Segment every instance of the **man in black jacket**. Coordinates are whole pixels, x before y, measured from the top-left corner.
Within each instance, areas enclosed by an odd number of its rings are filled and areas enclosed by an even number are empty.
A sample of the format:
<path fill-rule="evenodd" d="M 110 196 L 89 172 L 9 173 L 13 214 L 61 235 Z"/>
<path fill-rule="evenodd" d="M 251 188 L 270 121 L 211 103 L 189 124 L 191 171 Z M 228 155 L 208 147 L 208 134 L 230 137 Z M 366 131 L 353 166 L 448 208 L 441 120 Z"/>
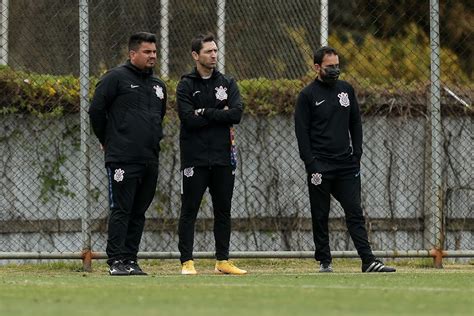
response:
<path fill-rule="evenodd" d="M 178 111 L 181 122 L 180 141 L 182 180 L 181 195 L 182 203 L 179 224 L 179 250 L 181 254 L 182 274 L 196 274 L 192 253 L 193 249 L 195 222 L 204 192 L 208 187 L 212 198 L 214 217 L 214 232 L 217 261 L 215 267 L 215 272 L 230 274 L 246 274 L 245 270 L 239 269 L 228 260 L 231 228 L 231 202 L 234 184 L 236 163 L 235 148 L 233 144 L 233 124 L 238 124 L 242 118 L 243 106 L 238 88 L 235 80 L 215 70 L 217 63 L 217 47 L 212 34 L 196 36 L 192 41 L 192 56 L 196 65 L 192 72 L 183 76 L 177 87 L 177 101 Z"/>
<path fill-rule="evenodd" d="M 368 239 L 361 203 L 360 161 L 362 154 L 362 128 L 359 108 L 353 87 L 348 83 L 338 79 L 340 71 L 338 54 L 334 48 L 325 46 L 315 51 L 314 58 L 315 70 L 318 78 L 302 90 L 298 97 L 295 112 L 295 127 L 300 155 L 306 167 L 311 209 L 314 241 L 316 249 L 315 254 L 315 259 L 320 262 L 320 272 L 332 272 L 332 260 L 329 244 L 328 222 L 330 207 L 330 195 L 340 202 L 344 210 L 346 218 L 346 224 L 357 251 L 362 260 L 362 272 L 395 272 L 394 268 L 385 266 L 382 262 L 374 257 Z"/>
<path fill-rule="evenodd" d="M 145 213 L 155 195 L 158 173 L 159 143 L 162 138 L 162 121 L 165 114 L 167 97 L 165 83 L 152 75 L 156 60 L 156 38 L 154 34 L 142 32 L 131 36 L 129 40 L 129 59 L 126 63 L 111 70 L 101 78 L 97 85 L 89 111 L 92 128 L 105 153 L 105 162 L 108 175 L 110 216 L 108 226 L 107 252 L 110 275 L 146 275 L 137 263 L 137 255 L 145 221 Z"/>

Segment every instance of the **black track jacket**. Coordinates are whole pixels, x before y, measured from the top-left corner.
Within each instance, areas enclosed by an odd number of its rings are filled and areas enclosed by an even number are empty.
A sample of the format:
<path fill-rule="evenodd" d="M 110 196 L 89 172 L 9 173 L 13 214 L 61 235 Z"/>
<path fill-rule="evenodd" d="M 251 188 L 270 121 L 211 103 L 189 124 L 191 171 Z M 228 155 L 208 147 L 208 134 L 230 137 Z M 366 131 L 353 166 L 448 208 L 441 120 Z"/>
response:
<path fill-rule="evenodd" d="M 324 172 L 354 167 L 358 167 L 362 153 L 362 127 L 358 103 L 352 86 L 347 82 L 339 80 L 333 85 L 326 84 L 317 79 L 302 90 L 297 99 L 295 114 L 295 129 L 300 155 L 305 164 L 307 173 Z"/>
<path fill-rule="evenodd" d="M 198 166 L 230 166 L 230 127 L 240 122 L 243 111 L 243 103 L 235 80 L 215 70 L 214 70 L 210 79 L 202 79 L 195 67 L 192 72 L 183 76 L 177 87 L 177 102 L 178 112 L 181 123 L 180 135 L 181 169 Z M 194 110 L 205 108 L 204 115 L 195 115 Z M 223 110 L 226 105 L 229 110 Z"/>
<path fill-rule="evenodd" d="M 103 76 L 98 83 L 89 110 L 90 121 L 94 132 L 105 149 L 105 162 L 157 163 L 160 149 L 159 143 L 163 136 L 162 129 L 162 120 L 166 111 L 167 94 L 165 84 L 153 75 L 152 70 L 142 71 L 127 61 L 127 63 L 112 69 Z"/>

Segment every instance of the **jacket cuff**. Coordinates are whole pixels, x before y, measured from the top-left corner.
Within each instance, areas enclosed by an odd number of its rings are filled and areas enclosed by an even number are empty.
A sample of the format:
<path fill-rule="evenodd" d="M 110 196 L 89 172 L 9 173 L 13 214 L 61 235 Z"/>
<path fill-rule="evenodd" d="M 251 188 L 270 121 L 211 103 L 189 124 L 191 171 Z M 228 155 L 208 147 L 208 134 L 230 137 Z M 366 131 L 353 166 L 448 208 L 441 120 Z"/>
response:
<path fill-rule="evenodd" d="M 216 109 L 214 108 L 205 108 L 203 116 L 208 119 L 212 119 L 213 116 Z"/>

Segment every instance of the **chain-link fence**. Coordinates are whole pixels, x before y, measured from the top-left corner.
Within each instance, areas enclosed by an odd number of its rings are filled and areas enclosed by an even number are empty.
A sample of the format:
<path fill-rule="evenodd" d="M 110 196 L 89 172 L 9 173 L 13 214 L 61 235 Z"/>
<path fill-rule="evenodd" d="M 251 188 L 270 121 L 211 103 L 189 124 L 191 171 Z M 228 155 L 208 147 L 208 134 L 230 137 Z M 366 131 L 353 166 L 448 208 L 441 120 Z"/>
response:
<path fill-rule="evenodd" d="M 471 256 L 474 232 L 472 143 L 473 53 L 473 7 L 470 1 L 434 1 L 400 2 L 356 0 L 344 1 L 281 0 L 223 0 L 51 1 L 1 0 L 0 62 L 0 132 L 0 250 L 3 258 L 20 258 L 61 257 L 81 257 L 81 251 L 104 252 L 108 211 L 107 182 L 102 153 L 90 130 L 87 114 L 88 102 L 97 78 L 107 70 L 125 61 L 128 36 L 138 30 L 157 34 L 160 63 L 155 70 L 166 81 L 170 95 L 160 162 L 159 183 L 154 201 L 149 211 L 140 250 L 149 253 L 177 252 L 177 221 L 180 209 L 179 120 L 175 112 L 175 91 L 177 80 L 194 65 L 190 57 L 190 40 L 195 34 L 210 31 L 217 35 L 220 56 L 219 69 L 237 79 L 247 108 L 243 121 L 236 128 L 239 160 L 233 201 L 231 251 L 313 251 L 313 243 L 305 173 L 297 148 L 292 115 L 297 93 L 315 77 L 312 68 L 312 53 L 322 42 L 334 46 L 340 53 L 343 78 L 355 86 L 363 117 L 362 201 L 372 247 L 383 255 L 417 255 L 435 248 L 431 255 Z M 195 251 L 213 252 L 213 218 L 209 195 L 205 195 L 196 226 Z M 355 250 L 345 227 L 342 208 L 333 201 L 330 218 L 331 248 L 335 251 Z"/>

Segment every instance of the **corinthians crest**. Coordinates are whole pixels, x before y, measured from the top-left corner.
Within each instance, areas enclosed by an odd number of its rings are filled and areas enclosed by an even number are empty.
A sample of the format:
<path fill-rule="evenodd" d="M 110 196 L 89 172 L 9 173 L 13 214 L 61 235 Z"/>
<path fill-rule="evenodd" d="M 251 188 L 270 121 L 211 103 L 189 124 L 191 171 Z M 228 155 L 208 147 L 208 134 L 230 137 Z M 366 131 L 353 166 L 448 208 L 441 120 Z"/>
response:
<path fill-rule="evenodd" d="M 318 173 L 313 173 L 311 179 L 311 183 L 316 186 L 322 183 L 322 174 Z"/>
<path fill-rule="evenodd" d="M 194 175 L 194 171 L 193 168 L 195 167 L 187 167 L 189 168 L 185 168 L 183 172 L 184 176 L 188 177 L 188 178 L 193 176 Z"/>
<path fill-rule="evenodd" d="M 350 105 L 349 96 L 348 98 L 348 93 L 342 92 L 338 94 L 339 100 L 340 105 L 344 107 L 348 107 Z"/>
<path fill-rule="evenodd" d="M 222 101 L 222 100 L 226 100 L 228 97 L 227 92 L 226 94 L 227 89 L 222 86 L 220 86 L 215 88 L 216 92 L 216 99 Z"/>
<path fill-rule="evenodd" d="M 119 168 L 120 169 L 116 169 L 114 175 L 114 179 L 116 182 L 120 182 L 123 181 L 124 177 L 124 175 L 125 171 Z"/>
<path fill-rule="evenodd" d="M 153 88 L 155 91 L 157 97 L 161 99 L 165 98 L 164 97 L 163 88 L 158 85 L 154 85 L 156 86 L 153 86 Z"/>

